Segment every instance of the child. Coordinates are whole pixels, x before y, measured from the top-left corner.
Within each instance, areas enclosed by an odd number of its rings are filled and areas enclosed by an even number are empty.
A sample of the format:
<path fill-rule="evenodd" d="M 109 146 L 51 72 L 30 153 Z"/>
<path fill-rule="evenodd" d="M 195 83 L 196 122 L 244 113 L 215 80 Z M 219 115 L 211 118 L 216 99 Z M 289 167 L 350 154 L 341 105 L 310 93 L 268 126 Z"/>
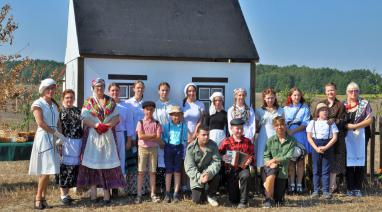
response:
<path fill-rule="evenodd" d="M 171 116 L 171 120 L 168 124 L 163 126 L 163 130 L 162 137 L 165 144 L 164 155 L 166 171 L 166 195 L 163 202 L 170 203 L 173 196 L 173 202 L 175 203 L 179 201 L 179 196 L 181 180 L 182 159 L 183 155 L 183 144 L 187 144 L 188 136 L 187 125 L 183 121 L 183 112 L 179 106 L 172 106 L 169 115 Z M 174 193 L 172 196 L 170 192 L 171 183 L 173 172 L 174 174 Z"/>
<path fill-rule="evenodd" d="M 330 161 L 333 156 L 333 151 L 332 146 L 337 140 L 338 129 L 335 123 L 328 124 L 328 106 L 324 103 L 320 103 L 316 106 L 316 110 L 314 116 L 318 120 L 311 120 L 306 128 L 308 140 L 314 151 L 312 151 L 313 169 L 313 180 L 314 190 L 311 196 L 313 198 L 319 197 L 319 191 L 321 187 L 323 191 L 323 195 L 324 199 L 329 199 L 332 197 L 329 191 L 329 186 L 330 180 L 329 176 L 330 172 Z"/>
<path fill-rule="evenodd" d="M 264 185 L 266 198 L 263 204 L 263 208 L 268 208 L 272 207 L 271 198 L 278 204 L 283 202 L 285 193 L 287 188 L 288 178 L 288 164 L 291 157 L 292 157 L 294 148 L 296 144 L 294 137 L 287 135 L 286 128 L 285 119 L 279 116 L 278 116 L 273 119 L 272 123 L 275 130 L 276 134 L 268 139 L 265 146 L 264 157 L 264 170 L 265 180 Z"/>
<path fill-rule="evenodd" d="M 138 168 L 137 191 L 137 197 L 135 203 L 139 204 L 142 203 L 142 192 L 143 178 L 148 166 L 150 174 L 150 184 L 151 196 L 152 202 L 156 203 L 160 201 L 160 198 L 155 194 L 156 186 L 156 180 L 157 158 L 157 150 L 158 144 L 163 145 L 161 138 L 162 129 L 160 124 L 153 117 L 155 107 L 155 103 L 151 101 L 143 102 L 142 106 L 144 114 L 144 118 L 138 122 L 136 130 L 138 137 Z"/>

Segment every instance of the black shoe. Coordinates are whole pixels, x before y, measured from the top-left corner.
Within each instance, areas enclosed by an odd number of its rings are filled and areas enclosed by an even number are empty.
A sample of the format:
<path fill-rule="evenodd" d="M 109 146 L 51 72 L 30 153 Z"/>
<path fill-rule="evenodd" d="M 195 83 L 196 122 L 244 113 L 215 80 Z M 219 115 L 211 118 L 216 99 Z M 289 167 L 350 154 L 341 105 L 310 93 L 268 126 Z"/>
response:
<path fill-rule="evenodd" d="M 102 205 L 106 206 L 110 204 L 111 204 L 111 200 L 110 199 L 108 200 L 102 200 Z"/>
<path fill-rule="evenodd" d="M 52 207 L 48 205 L 47 201 L 44 199 L 41 200 L 44 207 L 45 208 L 52 208 Z"/>
<path fill-rule="evenodd" d="M 69 197 L 68 196 L 62 199 L 60 199 L 63 204 L 66 205 L 71 205 L 71 204 L 73 200 Z"/>
<path fill-rule="evenodd" d="M 173 200 L 172 202 L 174 203 L 178 203 L 180 200 L 180 198 L 178 193 L 174 193 Z"/>
<path fill-rule="evenodd" d="M 170 203 L 171 201 L 171 193 L 167 192 L 166 193 L 166 194 L 163 200 L 164 203 Z"/>
<path fill-rule="evenodd" d="M 189 199 L 187 200 L 191 199 L 192 195 L 192 192 L 189 190 L 187 190 L 183 192 L 183 198 L 185 199 Z"/>
<path fill-rule="evenodd" d="M 112 189 L 111 196 L 111 198 L 117 198 L 118 196 L 118 189 Z"/>
<path fill-rule="evenodd" d="M 271 208 L 272 206 L 271 199 L 268 198 L 264 200 L 266 201 L 263 202 L 263 208 Z"/>

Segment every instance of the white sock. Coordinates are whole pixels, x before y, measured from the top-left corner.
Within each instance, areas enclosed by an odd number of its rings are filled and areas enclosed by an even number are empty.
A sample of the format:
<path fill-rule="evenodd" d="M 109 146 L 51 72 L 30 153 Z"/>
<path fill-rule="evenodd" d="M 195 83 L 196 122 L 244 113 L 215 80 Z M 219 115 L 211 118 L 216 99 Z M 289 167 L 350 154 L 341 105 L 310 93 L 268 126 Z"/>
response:
<path fill-rule="evenodd" d="M 65 196 L 60 196 L 62 200 L 68 196 L 69 195 L 63 195 Z"/>

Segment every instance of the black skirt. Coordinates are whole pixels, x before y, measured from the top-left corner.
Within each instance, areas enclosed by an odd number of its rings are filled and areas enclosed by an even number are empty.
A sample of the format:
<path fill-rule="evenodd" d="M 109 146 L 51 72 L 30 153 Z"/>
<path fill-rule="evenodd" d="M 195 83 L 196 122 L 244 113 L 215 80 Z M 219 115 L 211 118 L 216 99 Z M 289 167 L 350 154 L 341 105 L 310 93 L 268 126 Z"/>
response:
<path fill-rule="evenodd" d="M 78 172 L 79 168 L 79 165 L 69 165 L 61 164 L 60 167 L 60 173 L 56 175 L 56 183 L 62 188 L 69 188 L 76 187 L 77 181 Z"/>

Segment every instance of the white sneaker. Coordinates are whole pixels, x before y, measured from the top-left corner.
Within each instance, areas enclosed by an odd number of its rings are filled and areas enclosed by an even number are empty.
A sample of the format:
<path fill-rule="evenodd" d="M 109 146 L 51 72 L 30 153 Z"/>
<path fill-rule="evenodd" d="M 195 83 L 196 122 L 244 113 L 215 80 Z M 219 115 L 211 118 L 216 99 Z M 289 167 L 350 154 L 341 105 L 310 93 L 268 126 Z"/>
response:
<path fill-rule="evenodd" d="M 209 196 L 207 196 L 207 200 L 210 205 L 214 207 L 220 206 L 219 205 L 219 204 L 216 199 L 216 198 Z"/>

